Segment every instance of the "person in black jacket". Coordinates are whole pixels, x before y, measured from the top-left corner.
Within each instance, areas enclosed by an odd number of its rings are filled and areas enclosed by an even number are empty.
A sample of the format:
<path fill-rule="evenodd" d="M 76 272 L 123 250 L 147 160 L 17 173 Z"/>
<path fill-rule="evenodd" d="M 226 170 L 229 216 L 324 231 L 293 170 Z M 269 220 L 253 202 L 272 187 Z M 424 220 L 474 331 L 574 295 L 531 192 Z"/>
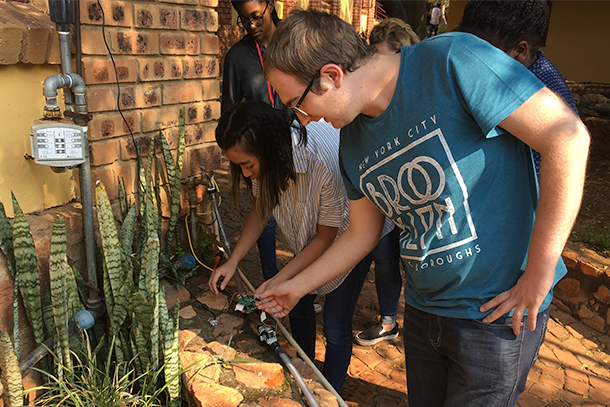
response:
<path fill-rule="evenodd" d="M 279 97 L 273 90 L 271 86 L 265 79 L 263 73 L 263 58 L 266 47 L 274 33 L 279 19 L 275 10 L 273 1 L 257 0 L 244 1 L 232 0 L 232 4 L 239 16 L 239 24 L 246 30 L 247 34 L 242 40 L 233 45 L 226 55 L 224 63 L 221 110 L 223 114 L 230 107 L 242 101 L 261 101 L 269 104 L 276 108 L 285 108 Z"/>

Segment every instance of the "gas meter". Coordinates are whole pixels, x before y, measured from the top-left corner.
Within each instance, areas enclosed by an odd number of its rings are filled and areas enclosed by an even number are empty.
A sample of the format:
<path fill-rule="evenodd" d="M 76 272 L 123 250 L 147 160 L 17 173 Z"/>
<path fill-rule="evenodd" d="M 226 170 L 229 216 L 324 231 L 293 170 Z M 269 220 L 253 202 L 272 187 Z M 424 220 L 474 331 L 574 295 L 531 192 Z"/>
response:
<path fill-rule="evenodd" d="M 36 163 L 54 167 L 70 167 L 79 165 L 85 162 L 87 143 L 87 127 L 79 126 L 68 120 L 62 119 L 58 120 L 38 119 L 32 123 L 31 144 L 32 155 Z"/>

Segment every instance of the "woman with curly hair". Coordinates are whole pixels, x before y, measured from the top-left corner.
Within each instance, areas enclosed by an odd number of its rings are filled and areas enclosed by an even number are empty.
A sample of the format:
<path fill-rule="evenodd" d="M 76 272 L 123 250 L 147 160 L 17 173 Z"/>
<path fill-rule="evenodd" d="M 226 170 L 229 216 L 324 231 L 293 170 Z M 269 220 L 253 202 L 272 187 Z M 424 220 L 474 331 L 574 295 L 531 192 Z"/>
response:
<path fill-rule="evenodd" d="M 214 271 L 208 283 L 210 290 L 218 295 L 217 282 L 223 290 L 236 270 L 237 264 L 247 253 L 264 227 L 269 217 L 273 215 L 295 256 L 277 275 L 264 283 L 261 287 L 271 287 L 295 276 L 321 256 L 335 240 L 348 226 L 348 208 L 346 194 L 338 164 L 339 131 L 326 122 L 313 122 L 304 129 L 292 112 L 274 109 L 267 104 L 259 102 L 243 102 L 227 110 L 220 119 L 216 132 L 217 143 L 231 162 L 231 194 L 234 199 L 238 197 L 240 180 L 244 180 L 253 193 L 252 206 L 243 227 L 240 238 L 227 262 Z M 352 344 L 352 318 L 358 297 L 371 263 L 373 253 L 370 253 L 351 270 L 319 288 L 317 292 L 326 295 L 324 311 L 324 332 L 326 339 L 326 353 L 323 373 L 336 390 L 340 391 L 345 379 L 351 356 Z M 289 314 L 292 336 L 312 360 L 315 356 L 316 320 L 312 304 L 316 293 L 310 293 L 301 299 Z M 275 313 L 284 312 L 278 308 Z"/>

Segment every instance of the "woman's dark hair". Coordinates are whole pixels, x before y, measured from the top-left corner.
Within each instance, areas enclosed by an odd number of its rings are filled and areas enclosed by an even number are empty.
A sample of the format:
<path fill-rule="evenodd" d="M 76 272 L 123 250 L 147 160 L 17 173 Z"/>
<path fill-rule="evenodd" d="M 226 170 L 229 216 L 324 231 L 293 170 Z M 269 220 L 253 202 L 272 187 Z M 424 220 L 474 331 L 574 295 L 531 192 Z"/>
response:
<path fill-rule="evenodd" d="M 270 0 L 231 0 L 232 5 L 234 9 L 238 8 L 235 6 L 239 6 L 242 2 L 243 3 L 250 1 L 256 1 L 260 3 L 265 2 L 269 4 Z M 273 23 L 277 26 L 279 24 L 280 20 L 276 10 L 275 7 L 272 7 L 271 14 L 272 19 Z"/>
<path fill-rule="evenodd" d="M 546 0 L 513 0 L 507 1 L 473 0 L 466 5 L 462 20 L 455 31 L 471 33 L 487 41 L 506 52 L 523 40 L 527 41 L 532 52 L 537 52 L 540 40 L 544 35 L 549 23 L 549 9 Z"/>
<path fill-rule="evenodd" d="M 237 146 L 246 153 L 255 156 L 259 161 L 260 165 L 258 182 L 259 188 L 257 202 L 257 209 L 263 218 L 269 217 L 277 204 L 280 196 L 288 187 L 291 181 L 296 182 L 296 174 L 293 161 L 292 134 L 293 129 L 297 131 L 299 144 L 307 144 L 307 136 L 305 128 L 300 124 L 291 110 L 278 110 L 263 102 L 247 101 L 233 106 L 224 113 L 219 120 L 216 130 L 216 142 L 223 151 Z M 241 179 L 245 180 L 250 191 L 252 187 L 251 179 L 243 177 L 241 166 L 231 163 L 230 168 L 230 180 L 231 195 L 234 203 L 239 204 L 239 188 Z"/>

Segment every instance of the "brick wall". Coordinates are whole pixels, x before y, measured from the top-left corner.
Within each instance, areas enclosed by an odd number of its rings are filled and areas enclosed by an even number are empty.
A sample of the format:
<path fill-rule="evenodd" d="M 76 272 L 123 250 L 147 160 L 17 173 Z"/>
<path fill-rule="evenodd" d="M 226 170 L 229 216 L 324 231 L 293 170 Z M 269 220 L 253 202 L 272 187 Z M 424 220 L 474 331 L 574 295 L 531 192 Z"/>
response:
<path fill-rule="evenodd" d="M 117 197 L 116 176 L 124 176 L 127 192 L 131 194 L 136 184 L 136 151 L 130 131 L 139 144 L 142 155 L 147 155 L 151 141 L 161 130 L 174 150 L 177 145 L 179 111 L 185 112 L 186 134 L 186 147 L 183 177 L 198 172 L 201 165 L 209 169 L 217 169 L 220 153 L 214 142 L 214 131 L 220 112 L 219 66 L 218 61 L 219 42 L 216 33 L 218 26 L 217 0 L 101 1 L 102 10 L 96 0 L 80 0 L 82 44 L 82 73 L 87 86 L 87 100 L 89 111 L 94 115 L 89 127 L 92 174 L 93 181 L 103 180 L 111 200 Z M 103 39 L 105 35 L 116 65 L 116 74 Z M 105 28 L 102 32 L 102 13 L 105 17 Z M 120 84 L 120 98 L 116 83 L 117 76 Z M 122 110 L 125 121 L 120 114 L 118 108 Z"/>

